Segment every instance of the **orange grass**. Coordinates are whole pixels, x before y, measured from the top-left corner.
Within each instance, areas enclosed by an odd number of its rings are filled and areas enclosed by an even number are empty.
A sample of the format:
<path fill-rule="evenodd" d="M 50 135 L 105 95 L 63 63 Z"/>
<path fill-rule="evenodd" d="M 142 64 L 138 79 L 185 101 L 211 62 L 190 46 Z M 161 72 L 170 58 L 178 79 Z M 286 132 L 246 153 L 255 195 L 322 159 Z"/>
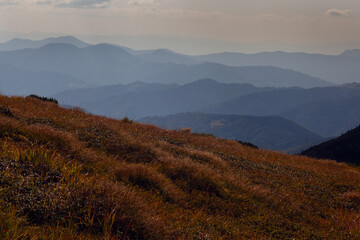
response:
<path fill-rule="evenodd" d="M 188 130 L 163 130 L 154 126 L 139 124 L 128 119 L 118 120 L 87 114 L 79 109 L 64 109 L 53 103 L 42 101 L 38 99 L 0 96 L 0 103 L 13 113 L 0 114 L 0 239 L 360 239 L 360 172 L 358 168 L 328 160 L 319 160 L 251 148 L 234 141 L 219 139 L 209 135 L 193 134 Z"/>

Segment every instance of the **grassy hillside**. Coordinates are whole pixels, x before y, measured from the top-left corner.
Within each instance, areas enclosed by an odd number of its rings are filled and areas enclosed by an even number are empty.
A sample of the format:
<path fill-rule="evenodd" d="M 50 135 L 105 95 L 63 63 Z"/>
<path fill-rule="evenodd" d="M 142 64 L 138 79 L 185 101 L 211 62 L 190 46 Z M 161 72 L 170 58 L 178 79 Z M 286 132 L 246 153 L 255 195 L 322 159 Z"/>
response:
<path fill-rule="evenodd" d="M 359 169 L 331 161 L 322 161 L 299 156 L 293 156 L 246 147 L 234 141 L 217 139 L 213 137 L 181 131 L 162 130 L 154 126 L 137 124 L 126 119 L 119 121 L 85 114 L 77 109 L 63 109 L 52 103 L 32 98 L 0 97 L 0 239 L 252 239 L 358 239 L 360 235 L 360 206 Z"/>

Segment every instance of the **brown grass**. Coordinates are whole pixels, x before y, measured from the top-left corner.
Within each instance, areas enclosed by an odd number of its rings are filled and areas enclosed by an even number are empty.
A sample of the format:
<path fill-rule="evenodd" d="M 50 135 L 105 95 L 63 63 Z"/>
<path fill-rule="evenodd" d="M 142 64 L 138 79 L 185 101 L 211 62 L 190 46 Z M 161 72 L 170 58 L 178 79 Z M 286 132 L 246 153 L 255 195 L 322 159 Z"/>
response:
<path fill-rule="evenodd" d="M 53 103 L 32 98 L 0 97 L 0 239 L 360 239 L 360 172 L 358 168 L 328 160 L 318 160 L 251 148 L 234 141 L 219 139 L 208 135 L 194 134 L 187 130 L 177 131 L 160 129 L 154 126 L 139 124 L 128 119 L 116 120 L 86 114 L 80 109 L 64 109 Z"/>

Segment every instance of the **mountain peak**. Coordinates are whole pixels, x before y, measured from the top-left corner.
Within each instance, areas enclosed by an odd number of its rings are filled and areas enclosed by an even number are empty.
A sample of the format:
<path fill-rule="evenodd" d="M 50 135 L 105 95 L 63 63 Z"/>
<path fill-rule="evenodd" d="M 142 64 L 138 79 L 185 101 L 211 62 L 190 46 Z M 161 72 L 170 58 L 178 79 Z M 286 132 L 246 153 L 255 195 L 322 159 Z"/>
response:
<path fill-rule="evenodd" d="M 30 41 L 32 40 L 17 38 L 12 38 L 12 39 L 4 43 L 14 43 L 26 41 Z"/>
<path fill-rule="evenodd" d="M 33 42 L 32 40 L 17 38 L 13 38 L 10 40 L 0 44 L 0 50 L 16 50 L 20 49 L 29 48 L 28 46 L 32 44 Z"/>
<path fill-rule="evenodd" d="M 203 85 L 216 84 L 220 84 L 220 83 L 214 80 L 209 78 L 204 78 L 206 79 L 200 79 L 188 84 L 189 85 Z"/>
<path fill-rule="evenodd" d="M 39 48 L 40 50 L 49 49 L 61 48 L 62 49 L 77 49 L 79 48 L 74 45 L 66 43 L 50 43 L 48 44 L 47 44 Z"/>
<path fill-rule="evenodd" d="M 360 89 L 360 83 L 356 82 L 351 82 L 353 83 L 349 83 L 341 85 L 341 87 L 349 88 L 356 89 Z"/>
<path fill-rule="evenodd" d="M 69 36 L 62 36 L 54 38 L 52 39 L 61 40 L 69 40 L 82 41 L 73 36 L 67 35 Z"/>
<path fill-rule="evenodd" d="M 41 40 L 41 42 L 48 43 L 64 43 L 71 44 L 77 47 L 81 48 L 86 47 L 91 45 L 87 43 L 80 40 L 73 36 L 60 36 L 60 37 L 44 39 L 45 40 Z"/>
<path fill-rule="evenodd" d="M 360 55 L 360 49 L 354 49 L 352 50 L 347 50 L 340 54 L 340 56 L 346 56 L 355 57 L 359 57 Z"/>
<path fill-rule="evenodd" d="M 40 40 L 32 40 L 28 39 L 14 38 L 4 43 L 0 43 L 0 50 L 5 51 L 3 50 L 8 51 L 24 49 L 28 48 L 35 49 L 40 48 L 46 45 L 51 44 L 70 44 L 75 46 L 79 48 L 90 46 L 91 45 L 78 39 L 72 36 L 61 36 L 59 37 L 53 38 L 48 38 Z"/>
<path fill-rule="evenodd" d="M 87 50 L 89 50 L 95 53 L 102 54 L 114 53 L 129 57 L 131 59 L 135 58 L 128 52 L 128 51 L 121 47 L 114 45 L 106 43 L 99 43 L 101 44 L 92 45 L 85 48 Z"/>
<path fill-rule="evenodd" d="M 168 53 L 172 54 L 176 54 L 176 53 L 168 49 L 162 48 L 161 49 L 157 49 L 152 52 L 155 53 L 159 53 L 164 54 L 162 53 L 170 54 Z"/>
<path fill-rule="evenodd" d="M 72 53 L 81 49 L 71 44 L 63 43 L 49 43 L 51 44 L 47 44 L 37 49 L 38 52 L 42 54 L 46 54 L 44 55 L 47 56 L 50 54 L 52 57 L 55 53 L 55 55 L 60 55 L 64 53 Z"/>

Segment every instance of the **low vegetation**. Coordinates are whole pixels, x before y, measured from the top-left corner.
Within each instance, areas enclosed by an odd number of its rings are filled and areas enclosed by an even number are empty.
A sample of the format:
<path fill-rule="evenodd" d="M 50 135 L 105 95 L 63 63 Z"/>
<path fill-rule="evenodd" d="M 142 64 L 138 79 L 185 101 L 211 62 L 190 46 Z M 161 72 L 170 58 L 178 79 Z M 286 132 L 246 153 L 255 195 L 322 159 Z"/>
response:
<path fill-rule="evenodd" d="M 39 96 L 34 94 L 32 94 L 27 97 L 35 98 L 46 102 L 52 102 L 58 104 L 58 101 L 56 99 L 52 98 Z"/>
<path fill-rule="evenodd" d="M 208 135 L 194 134 L 189 131 L 163 130 L 151 125 L 144 125 L 128 120 L 116 120 L 87 114 L 77 109 L 63 109 L 55 103 L 32 98 L 0 97 L 0 239 L 301 239 L 360 239 L 360 169 L 328 160 L 317 160 L 301 156 L 293 156 L 246 146 L 234 141 L 219 139 Z"/>

